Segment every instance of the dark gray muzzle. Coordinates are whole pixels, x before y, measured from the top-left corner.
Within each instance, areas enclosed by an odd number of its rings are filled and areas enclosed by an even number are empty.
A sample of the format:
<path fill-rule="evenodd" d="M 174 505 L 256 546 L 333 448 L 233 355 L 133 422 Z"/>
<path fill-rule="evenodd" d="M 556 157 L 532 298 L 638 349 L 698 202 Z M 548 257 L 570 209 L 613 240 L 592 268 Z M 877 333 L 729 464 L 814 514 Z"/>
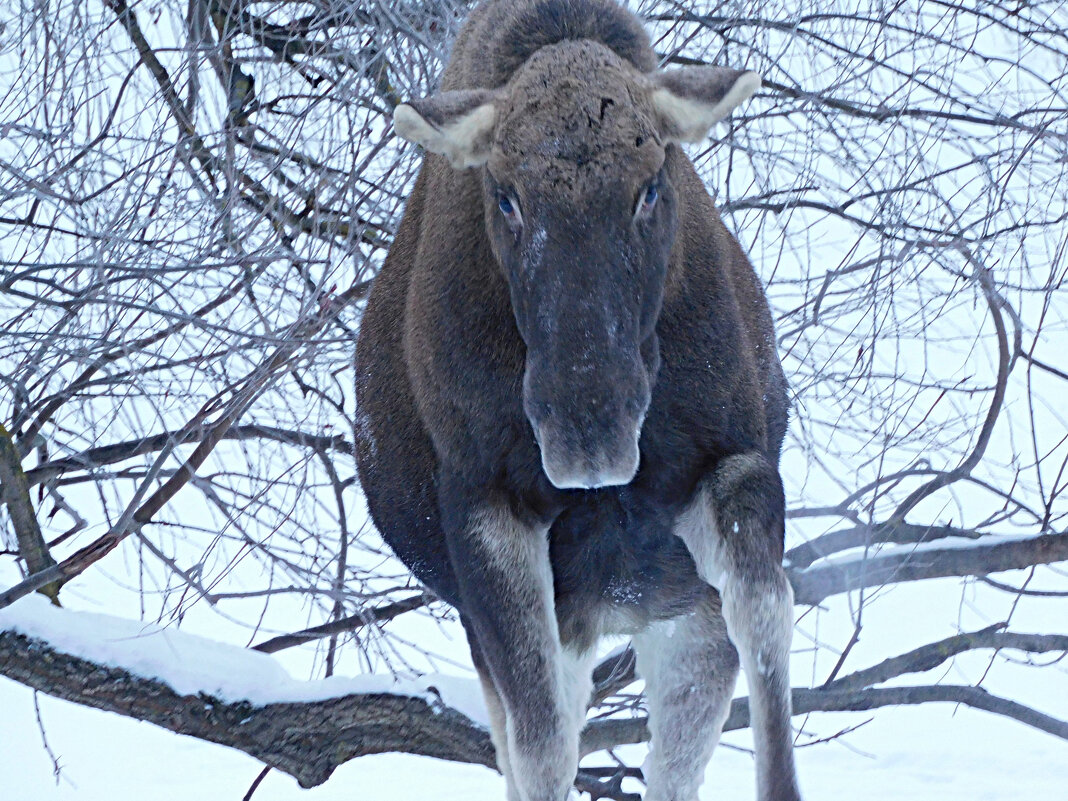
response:
<path fill-rule="evenodd" d="M 649 381 L 639 354 L 599 354 L 602 358 L 576 365 L 565 359 L 531 357 L 529 353 L 524 381 L 524 408 L 539 445 L 543 469 L 552 484 L 559 489 L 593 488 L 624 485 L 632 480 L 639 467 L 639 441 L 642 423 L 650 401 Z"/>
<path fill-rule="evenodd" d="M 647 279 L 656 284 L 657 276 L 628 244 L 630 224 L 590 223 L 600 212 L 596 209 L 575 212 L 574 218 L 549 219 L 541 230 L 555 231 L 554 236 L 531 237 L 531 245 L 509 280 L 516 321 L 527 348 L 522 402 L 539 446 L 543 470 L 552 484 L 559 489 L 587 489 L 625 485 L 633 479 L 639 467 L 639 439 L 659 361 L 653 325 L 656 314 L 647 314 L 646 300 L 660 294 L 646 285 Z"/>

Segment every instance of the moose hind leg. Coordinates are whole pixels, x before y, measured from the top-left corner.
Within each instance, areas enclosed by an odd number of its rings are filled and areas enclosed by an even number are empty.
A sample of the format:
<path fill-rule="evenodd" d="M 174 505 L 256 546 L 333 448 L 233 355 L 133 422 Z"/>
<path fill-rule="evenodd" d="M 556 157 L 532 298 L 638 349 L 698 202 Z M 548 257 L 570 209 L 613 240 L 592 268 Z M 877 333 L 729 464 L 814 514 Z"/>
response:
<path fill-rule="evenodd" d="M 697 801 L 706 766 L 719 739 L 728 711 L 738 672 L 738 655 L 728 637 L 718 600 L 710 597 L 695 613 L 667 621 L 655 623 L 634 638 L 638 672 L 644 679 L 651 735 L 650 750 L 643 769 L 647 788 L 643 801 Z"/>
<path fill-rule="evenodd" d="M 725 458 L 704 481 L 694 501 L 679 520 L 676 530 L 691 552 L 701 576 L 720 591 L 727 632 L 738 651 L 750 693 L 750 715 L 756 753 L 757 787 L 759 801 L 796 801 L 800 798 L 794 764 L 790 719 L 792 712 L 789 676 L 789 655 L 793 624 L 793 594 L 782 566 L 784 500 L 781 480 L 775 467 L 760 453 L 752 452 Z"/>

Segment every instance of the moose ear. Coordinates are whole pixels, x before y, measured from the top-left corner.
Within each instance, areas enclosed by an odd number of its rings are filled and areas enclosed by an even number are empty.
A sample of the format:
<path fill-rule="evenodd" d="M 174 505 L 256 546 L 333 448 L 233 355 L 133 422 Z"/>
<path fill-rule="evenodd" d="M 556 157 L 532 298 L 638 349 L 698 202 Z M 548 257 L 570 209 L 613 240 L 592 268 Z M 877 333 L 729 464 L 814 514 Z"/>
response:
<path fill-rule="evenodd" d="M 689 67 L 675 70 L 663 71 L 651 76 L 655 86 L 651 98 L 660 122 L 662 135 L 669 141 L 684 142 L 699 142 L 706 137 L 714 124 L 727 116 L 734 108 L 747 99 L 761 87 L 761 78 L 757 73 L 718 67 Z"/>
<path fill-rule="evenodd" d="M 463 90 L 443 92 L 427 98 L 406 102 L 395 108 L 393 124 L 395 132 L 404 139 L 419 144 L 429 151 L 446 156 L 453 167 L 459 169 L 484 165 L 489 156 L 492 134 L 496 118 L 495 93 L 489 90 Z"/>

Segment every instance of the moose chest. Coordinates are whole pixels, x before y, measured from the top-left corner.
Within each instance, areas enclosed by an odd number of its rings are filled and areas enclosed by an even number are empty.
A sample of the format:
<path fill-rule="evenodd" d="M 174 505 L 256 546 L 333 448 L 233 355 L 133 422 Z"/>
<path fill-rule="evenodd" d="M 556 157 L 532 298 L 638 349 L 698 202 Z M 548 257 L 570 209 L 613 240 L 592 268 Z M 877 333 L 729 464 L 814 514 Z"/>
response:
<path fill-rule="evenodd" d="M 634 488 L 587 492 L 557 517 L 549 531 L 549 553 L 553 571 L 555 606 L 563 642 L 586 646 L 585 639 L 599 632 L 629 632 L 641 629 L 654 620 L 664 620 L 691 611 L 710 590 L 698 577 L 691 554 L 674 532 L 676 508 L 659 503 L 653 495 Z"/>

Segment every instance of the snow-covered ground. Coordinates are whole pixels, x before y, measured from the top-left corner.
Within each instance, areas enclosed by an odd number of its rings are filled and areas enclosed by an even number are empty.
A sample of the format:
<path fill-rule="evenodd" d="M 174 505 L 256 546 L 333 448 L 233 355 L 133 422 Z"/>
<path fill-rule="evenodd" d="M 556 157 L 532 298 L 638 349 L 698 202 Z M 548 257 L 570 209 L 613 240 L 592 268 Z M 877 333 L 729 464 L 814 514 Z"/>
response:
<path fill-rule="evenodd" d="M 866 713 L 813 716 L 806 727 L 825 736 L 875 718 L 843 738 L 798 749 L 803 788 L 808 799 L 863 798 L 873 801 L 908 798 L 971 801 L 986 799 L 1068 799 L 1068 743 L 999 717 L 947 704 Z M 241 752 L 170 733 L 147 724 L 38 695 L 38 703 L 48 748 L 43 743 L 32 690 L 0 679 L 0 797 L 4 800 L 145 798 L 150 799 L 242 799 L 262 766 Z M 290 676 L 275 658 L 178 631 L 98 614 L 54 609 L 42 598 L 33 596 L 0 612 L 0 630 L 11 629 L 46 640 L 58 649 L 166 681 L 181 692 L 206 691 L 232 700 L 310 700 L 366 690 L 421 694 L 429 683 L 442 690 L 445 700 L 478 719 L 483 714 L 471 677 L 430 676 L 398 684 L 386 676 L 337 677 L 308 683 Z M 362 757 L 341 767 L 325 785 L 304 791 L 289 777 L 273 771 L 255 791 L 254 799 L 362 799 L 366 801 L 489 801 L 504 798 L 503 781 L 489 769 L 402 755 Z M 710 766 L 703 797 L 744 800 L 754 798 L 752 758 L 745 750 L 747 733 L 729 733 Z M 1048 712 L 1063 715 L 1068 705 L 1063 670 L 1030 668 L 1031 684 L 1016 695 L 1024 700 L 1045 699 Z M 641 763 L 642 745 L 619 749 L 631 764 Z M 905 619 L 899 632 L 923 633 L 925 621 Z M 49 751 L 55 755 L 62 769 L 56 780 Z"/>
<path fill-rule="evenodd" d="M 827 744 L 799 749 L 798 759 L 804 793 L 811 800 L 853 798 L 874 801 L 913 799 L 948 801 L 1062 800 L 1068 797 L 1068 744 L 1021 726 L 976 711 L 934 707 L 879 711 L 874 722 L 849 736 L 847 745 Z M 63 769 L 58 786 L 37 730 L 32 692 L 10 681 L 0 680 L 0 777 L 4 801 L 150 799 L 157 801 L 200 799 L 240 801 L 263 766 L 241 752 L 171 734 L 148 724 L 42 697 L 39 702 L 49 742 Z M 385 755 L 359 758 L 339 768 L 325 785 L 304 791 L 289 777 L 273 771 L 254 793 L 256 801 L 359 799 L 363 801 L 501 801 L 504 797 L 503 779 L 488 769 L 409 756 Z M 752 759 L 747 753 L 721 747 L 712 759 L 702 799 L 754 799 Z M 861 715 L 836 715 L 832 725 L 843 727 L 867 718 Z"/>

